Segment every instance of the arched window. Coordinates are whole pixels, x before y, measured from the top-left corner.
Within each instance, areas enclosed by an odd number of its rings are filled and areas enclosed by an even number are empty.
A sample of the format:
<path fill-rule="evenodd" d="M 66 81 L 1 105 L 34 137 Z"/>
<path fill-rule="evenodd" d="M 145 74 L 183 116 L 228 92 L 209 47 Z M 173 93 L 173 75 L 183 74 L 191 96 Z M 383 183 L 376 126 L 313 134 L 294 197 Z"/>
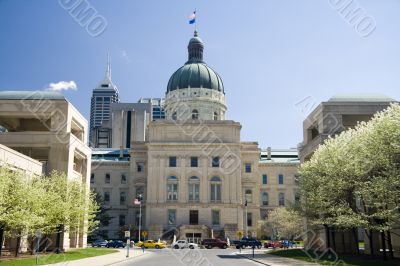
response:
<path fill-rule="evenodd" d="M 200 189 L 200 181 L 198 177 L 194 176 L 193 176 L 189 178 L 188 185 L 188 198 L 190 202 L 199 202 L 199 201 L 200 193 L 199 195 Z"/>
<path fill-rule="evenodd" d="M 279 205 L 280 206 L 284 206 L 285 204 L 285 196 L 283 192 L 282 192 L 278 194 L 280 195 L 278 197 L 279 203 L 278 201 Z"/>
<path fill-rule="evenodd" d="M 198 110 L 194 109 L 193 111 L 192 109 L 192 118 L 193 120 L 197 120 L 199 117 L 199 115 Z"/>
<path fill-rule="evenodd" d="M 218 113 L 216 112 L 214 112 L 213 116 L 213 120 L 218 120 Z"/>
<path fill-rule="evenodd" d="M 175 120 L 177 120 L 177 114 L 175 111 L 172 115 L 172 119 Z"/>
<path fill-rule="evenodd" d="M 221 200 L 221 180 L 219 177 L 215 176 L 211 178 L 210 183 L 210 201 L 213 202 L 220 202 Z"/>
<path fill-rule="evenodd" d="M 250 189 L 246 189 L 245 192 L 245 199 L 247 202 L 248 203 L 252 203 L 252 198 L 253 200 L 252 194 L 252 190 Z"/>
<path fill-rule="evenodd" d="M 264 206 L 268 206 L 269 204 L 269 197 L 267 192 L 263 192 L 262 195 L 262 205 Z"/>
<path fill-rule="evenodd" d="M 176 176 L 169 176 L 167 179 L 167 201 L 177 201 L 178 199 L 178 181 Z"/>

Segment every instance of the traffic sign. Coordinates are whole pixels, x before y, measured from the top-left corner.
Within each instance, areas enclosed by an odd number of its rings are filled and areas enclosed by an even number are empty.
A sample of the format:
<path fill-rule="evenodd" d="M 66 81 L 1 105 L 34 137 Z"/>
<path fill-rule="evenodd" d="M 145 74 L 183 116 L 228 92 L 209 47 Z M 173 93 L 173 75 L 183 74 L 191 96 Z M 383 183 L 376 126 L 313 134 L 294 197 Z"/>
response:
<path fill-rule="evenodd" d="M 129 238 L 130 236 L 130 231 L 125 231 L 125 237 Z"/>

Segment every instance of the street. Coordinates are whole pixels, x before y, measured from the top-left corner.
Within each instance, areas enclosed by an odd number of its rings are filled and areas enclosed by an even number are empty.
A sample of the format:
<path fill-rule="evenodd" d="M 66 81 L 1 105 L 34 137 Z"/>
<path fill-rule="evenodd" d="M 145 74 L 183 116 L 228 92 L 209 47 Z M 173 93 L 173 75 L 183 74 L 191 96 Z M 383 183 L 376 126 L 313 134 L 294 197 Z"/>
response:
<path fill-rule="evenodd" d="M 196 249 L 192 250 L 188 249 L 178 250 L 168 248 L 161 250 L 146 250 L 145 252 L 153 253 L 126 262 L 122 262 L 114 265 L 120 266 L 135 265 L 163 266 L 167 265 L 198 266 L 209 266 L 213 265 L 218 266 L 231 266 L 262 265 L 236 255 L 237 249 Z"/>

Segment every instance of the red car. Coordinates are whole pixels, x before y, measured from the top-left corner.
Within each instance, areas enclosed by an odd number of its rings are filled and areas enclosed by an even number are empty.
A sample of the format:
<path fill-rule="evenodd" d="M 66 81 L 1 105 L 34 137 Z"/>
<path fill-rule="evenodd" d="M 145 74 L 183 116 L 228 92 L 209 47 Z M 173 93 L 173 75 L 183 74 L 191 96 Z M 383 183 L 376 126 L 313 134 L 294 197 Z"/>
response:
<path fill-rule="evenodd" d="M 218 247 L 224 249 L 226 249 L 228 247 L 227 242 L 219 239 L 205 239 L 200 243 L 208 249 L 215 248 L 213 247 Z"/>
<path fill-rule="evenodd" d="M 264 242 L 264 248 L 283 248 L 283 244 L 279 241 L 266 241 L 268 242 Z"/>

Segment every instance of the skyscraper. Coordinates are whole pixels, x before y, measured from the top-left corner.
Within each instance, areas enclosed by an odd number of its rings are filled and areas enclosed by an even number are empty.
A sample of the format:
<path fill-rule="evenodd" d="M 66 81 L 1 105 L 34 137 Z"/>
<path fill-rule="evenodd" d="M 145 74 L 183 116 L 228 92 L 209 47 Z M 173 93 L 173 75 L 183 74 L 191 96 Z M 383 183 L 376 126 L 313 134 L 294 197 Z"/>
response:
<path fill-rule="evenodd" d="M 93 90 L 91 101 L 90 122 L 89 136 L 89 140 L 90 146 L 95 147 L 110 147 L 111 143 L 111 127 L 108 125 L 110 121 L 111 117 L 111 103 L 119 102 L 119 93 L 117 87 L 112 83 L 111 74 L 111 69 L 110 58 L 108 55 L 107 62 L 106 75 L 99 85 Z"/>

